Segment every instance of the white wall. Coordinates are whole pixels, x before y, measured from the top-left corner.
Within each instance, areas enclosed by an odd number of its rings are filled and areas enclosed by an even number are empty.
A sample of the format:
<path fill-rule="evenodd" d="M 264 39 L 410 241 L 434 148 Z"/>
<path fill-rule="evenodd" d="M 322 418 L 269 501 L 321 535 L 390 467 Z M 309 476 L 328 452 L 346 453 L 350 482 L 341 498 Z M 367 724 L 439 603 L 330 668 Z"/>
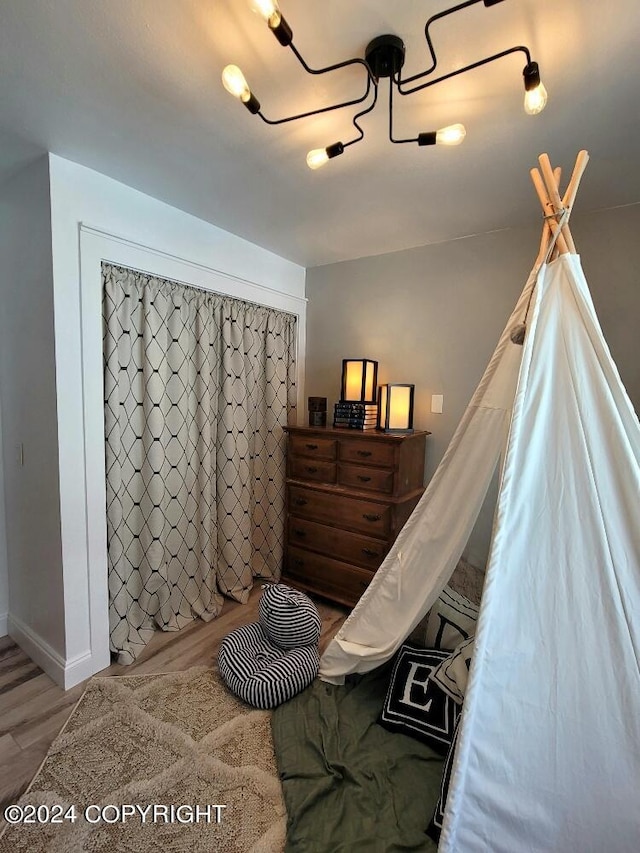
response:
<path fill-rule="evenodd" d="M 106 587 L 106 557 L 104 547 L 104 447 L 99 438 L 102 410 L 101 331 L 99 285 L 99 259 L 130 264 L 153 273 L 248 298 L 298 313 L 304 319 L 305 269 L 252 244 L 93 171 L 50 154 L 51 206 L 55 325 L 55 354 L 60 472 L 60 506 L 64 576 L 64 600 L 66 653 L 63 679 L 67 688 L 106 664 L 102 612 Z"/>
<path fill-rule="evenodd" d="M 328 396 L 330 406 L 339 398 L 341 359 L 371 357 L 379 361 L 379 382 L 406 382 L 416 384 L 415 427 L 432 431 L 427 443 L 427 480 L 431 477 L 477 384 L 535 260 L 539 241 L 539 221 L 526 228 L 512 229 L 375 257 L 310 269 L 307 274 L 308 319 L 306 388 L 309 395 Z M 581 216 L 574 213 L 572 227 L 603 330 L 635 408 L 640 411 L 640 365 L 637 344 L 640 309 L 640 205 Z M 488 498 L 465 555 L 475 566 L 486 563 L 493 515 L 493 504 Z M 441 416 L 430 412 L 431 394 L 444 394 L 444 411 Z"/>
<path fill-rule="evenodd" d="M 54 352 L 53 302 L 48 160 L 44 157 L 20 171 L 0 191 L 0 306 L 0 388 L 2 396 L 2 419 L 4 500 L 8 586 L 10 604 L 9 631 L 41 665 L 59 665 L 65 656 L 62 583 L 62 558 L 60 532 Z"/>

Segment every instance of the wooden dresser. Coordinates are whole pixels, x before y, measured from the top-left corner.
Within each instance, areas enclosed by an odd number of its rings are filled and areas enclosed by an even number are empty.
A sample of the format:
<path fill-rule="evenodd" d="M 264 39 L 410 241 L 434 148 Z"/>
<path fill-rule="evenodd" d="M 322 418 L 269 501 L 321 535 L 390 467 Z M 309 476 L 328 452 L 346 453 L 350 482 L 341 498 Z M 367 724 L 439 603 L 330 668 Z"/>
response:
<path fill-rule="evenodd" d="M 350 606 L 355 604 L 367 586 L 424 491 L 425 432 L 416 432 L 406 435 L 386 434 L 381 432 L 311 427 L 287 427 L 287 517 L 283 582 Z"/>

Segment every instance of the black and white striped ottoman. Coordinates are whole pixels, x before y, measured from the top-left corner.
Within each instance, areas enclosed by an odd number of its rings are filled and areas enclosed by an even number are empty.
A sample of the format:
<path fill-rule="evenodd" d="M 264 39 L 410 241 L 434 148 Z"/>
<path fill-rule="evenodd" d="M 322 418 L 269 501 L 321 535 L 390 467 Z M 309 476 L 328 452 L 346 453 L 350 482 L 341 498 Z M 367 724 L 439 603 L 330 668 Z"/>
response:
<path fill-rule="evenodd" d="M 259 605 L 259 623 L 252 623 L 234 630 L 222 641 L 218 658 L 220 673 L 230 690 L 250 705 L 263 709 L 273 708 L 290 699 L 309 685 L 317 675 L 319 668 L 319 642 L 321 621 L 318 611 L 309 597 L 283 584 L 273 584 L 265 587 Z"/>
<path fill-rule="evenodd" d="M 259 621 L 266 635 L 273 643 L 282 648 L 293 648 L 318 644 L 322 625 L 319 613 L 315 605 L 307 595 L 284 584 L 283 583 L 265 585 L 259 604 Z"/>
<path fill-rule="evenodd" d="M 316 676 L 319 668 L 319 652 L 317 646 L 306 646 L 293 649 L 281 649 L 268 639 L 259 623 L 251 623 L 235 630 L 225 637 L 220 648 L 218 662 L 220 673 L 230 690 L 248 704 L 261 709 L 271 709 L 290 699 L 310 684 Z"/>

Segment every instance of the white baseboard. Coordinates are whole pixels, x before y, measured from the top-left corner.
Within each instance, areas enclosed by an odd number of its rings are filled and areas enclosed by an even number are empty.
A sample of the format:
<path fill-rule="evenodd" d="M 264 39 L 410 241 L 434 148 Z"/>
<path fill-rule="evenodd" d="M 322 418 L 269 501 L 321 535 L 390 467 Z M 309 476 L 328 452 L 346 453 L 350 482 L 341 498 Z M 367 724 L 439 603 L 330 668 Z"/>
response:
<path fill-rule="evenodd" d="M 55 650 L 41 637 L 17 617 L 9 613 L 8 618 L 8 633 L 30 658 L 50 676 L 54 682 L 64 688 L 64 678 L 65 662 L 59 653 Z"/>
<path fill-rule="evenodd" d="M 0 638 L 6 636 L 8 633 L 8 613 L 0 613 Z"/>
<path fill-rule="evenodd" d="M 7 632 L 32 660 L 57 684 L 65 690 L 69 689 L 92 675 L 95 671 L 91 651 L 81 654 L 70 660 L 66 660 L 44 640 L 28 626 L 12 614 L 7 615 Z"/>
<path fill-rule="evenodd" d="M 110 661 L 102 665 L 96 665 L 95 657 L 90 650 L 70 660 L 66 661 L 64 675 L 64 689 L 68 690 L 93 675 L 98 671 L 109 665 Z"/>

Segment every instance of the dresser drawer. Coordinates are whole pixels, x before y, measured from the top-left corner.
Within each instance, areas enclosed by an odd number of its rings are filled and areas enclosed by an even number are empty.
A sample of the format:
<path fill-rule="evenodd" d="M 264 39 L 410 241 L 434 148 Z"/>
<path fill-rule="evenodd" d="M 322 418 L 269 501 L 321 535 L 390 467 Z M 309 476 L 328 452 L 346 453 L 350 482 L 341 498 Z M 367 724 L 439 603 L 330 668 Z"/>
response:
<path fill-rule="evenodd" d="M 291 478 L 331 484 L 336 482 L 336 477 L 337 467 L 335 462 L 329 462 L 318 459 L 316 460 L 308 458 L 291 456 L 289 459 L 289 475 Z"/>
<path fill-rule="evenodd" d="M 289 454 L 296 455 L 331 461 L 335 460 L 337 456 L 337 440 L 322 437 L 293 435 L 289 438 L 290 444 Z"/>
<path fill-rule="evenodd" d="M 283 577 L 290 580 L 291 584 L 350 606 L 355 605 L 389 550 L 424 490 L 423 483 L 426 433 L 420 431 L 405 435 L 393 435 L 375 430 L 364 431 L 288 425 L 284 430 L 287 436 L 287 519 Z"/>
<path fill-rule="evenodd" d="M 353 606 L 365 590 L 373 577 L 373 572 L 353 566 L 295 547 L 289 547 L 286 553 L 283 580 L 289 580 L 295 585 L 312 592 L 317 592 L 343 604 Z"/>
<path fill-rule="evenodd" d="M 392 524 L 392 511 L 390 505 L 357 499 L 347 496 L 338 495 L 334 492 L 322 492 L 300 486 L 290 485 L 288 495 L 289 512 L 294 515 L 304 517 L 314 521 L 335 525 L 338 519 L 341 527 L 351 530 L 385 538 L 389 536 Z"/>
<path fill-rule="evenodd" d="M 325 554 L 330 554 L 339 560 L 374 570 L 379 567 L 388 550 L 388 544 L 380 540 L 321 524 L 297 517 L 289 516 L 288 523 L 288 541 L 291 545 L 295 545 Z"/>
<path fill-rule="evenodd" d="M 339 457 L 340 461 L 370 464 L 376 466 L 393 467 L 395 460 L 394 446 L 373 440 L 359 439 L 351 439 L 349 440 L 341 440 L 339 447 Z"/>
<path fill-rule="evenodd" d="M 391 494 L 393 490 L 393 480 L 394 474 L 393 470 L 381 469 L 343 463 L 340 463 L 338 469 L 338 484 L 348 487 L 361 490 L 367 490 Z"/>

